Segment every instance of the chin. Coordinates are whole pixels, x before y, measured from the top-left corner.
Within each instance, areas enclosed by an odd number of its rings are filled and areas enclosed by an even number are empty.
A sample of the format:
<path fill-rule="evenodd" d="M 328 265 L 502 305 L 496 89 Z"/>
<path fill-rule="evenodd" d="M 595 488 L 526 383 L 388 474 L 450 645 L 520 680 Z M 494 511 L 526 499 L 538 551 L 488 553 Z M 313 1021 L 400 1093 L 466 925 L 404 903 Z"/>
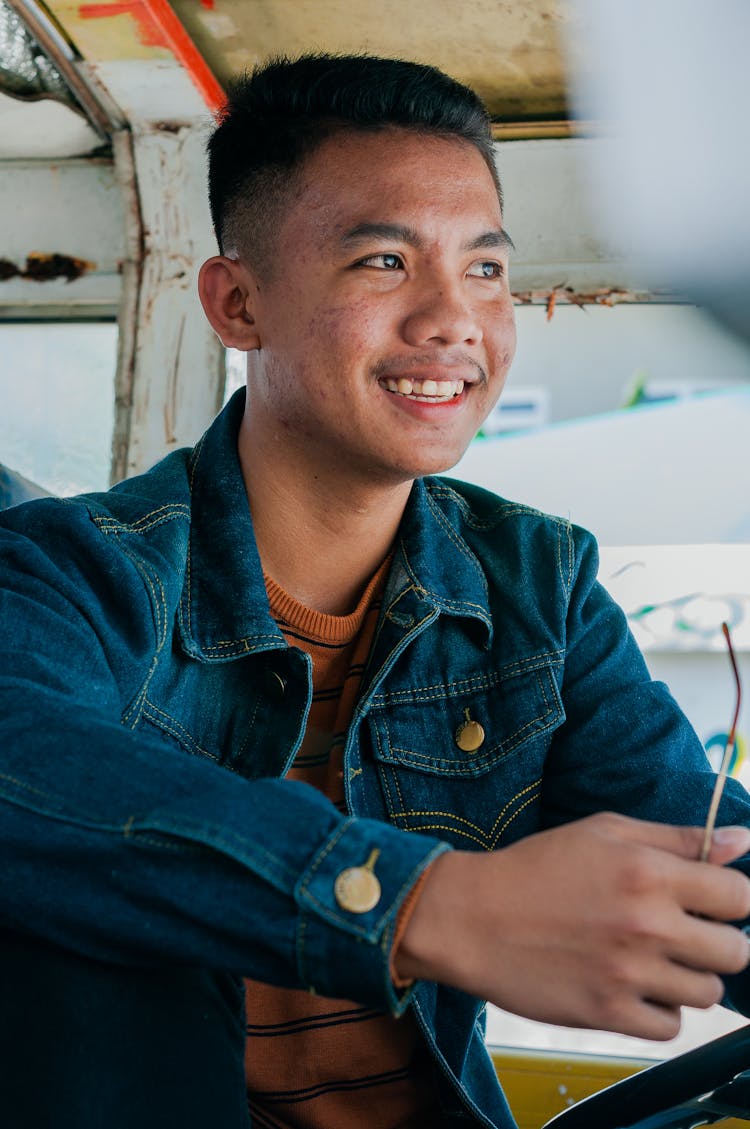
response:
<path fill-rule="evenodd" d="M 423 458 L 413 463 L 410 467 L 405 469 L 409 479 L 414 479 L 429 476 L 445 474 L 455 467 L 463 455 L 463 450 L 459 453 L 440 458 Z"/>
<path fill-rule="evenodd" d="M 425 469 L 421 469 L 415 477 L 423 477 L 427 475 L 437 475 L 447 473 L 455 467 L 464 455 L 469 443 L 464 444 L 449 451 L 444 450 L 420 459 L 421 466 Z"/>

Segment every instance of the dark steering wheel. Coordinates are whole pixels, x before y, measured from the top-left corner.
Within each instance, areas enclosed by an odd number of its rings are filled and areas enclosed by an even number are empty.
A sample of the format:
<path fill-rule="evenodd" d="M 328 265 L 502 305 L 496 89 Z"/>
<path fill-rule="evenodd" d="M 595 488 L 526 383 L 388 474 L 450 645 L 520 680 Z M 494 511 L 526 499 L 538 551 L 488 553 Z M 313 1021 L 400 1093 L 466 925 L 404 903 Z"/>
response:
<path fill-rule="evenodd" d="M 673 1059 L 644 1070 L 584 1100 L 548 1121 L 544 1129 L 666 1129 L 688 1129 L 692 1126 L 712 1124 L 729 1117 L 750 1120 L 750 1024 Z"/>

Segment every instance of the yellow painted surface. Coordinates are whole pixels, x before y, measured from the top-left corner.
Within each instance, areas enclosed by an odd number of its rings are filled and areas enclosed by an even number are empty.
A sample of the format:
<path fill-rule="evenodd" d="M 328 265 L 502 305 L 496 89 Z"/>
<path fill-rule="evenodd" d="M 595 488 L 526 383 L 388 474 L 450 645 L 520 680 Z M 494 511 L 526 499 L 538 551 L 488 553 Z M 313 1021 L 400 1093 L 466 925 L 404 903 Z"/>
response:
<path fill-rule="evenodd" d="M 543 117 L 565 113 L 565 76 L 560 33 L 576 17 L 571 0 L 414 0 L 346 0 L 213 0 L 213 4 L 200 4 L 193 0 L 173 0 L 173 7 L 216 76 L 224 83 L 230 75 L 277 53 L 294 54 L 315 49 L 336 52 L 366 51 L 433 64 L 472 86 L 486 100 L 493 114 L 504 117 Z"/>
<path fill-rule="evenodd" d="M 76 0 L 46 0 L 46 6 L 85 60 L 94 63 L 131 60 L 153 60 L 170 59 L 174 56 L 168 48 L 158 45 L 159 32 L 150 21 L 146 5 L 125 0 L 93 0 L 89 3 Z"/>
<path fill-rule="evenodd" d="M 478 90 L 496 120 L 509 123 L 566 119 L 567 114 L 565 40 L 570 39 L 578 67 L 588 71 L 596 62 L 586 56 L 587 35 L 574 0 L 378 0 L 233 0 L 172 0 L 172 9 L 218 81 L 224 84 L 232 75 L 276 54 L 294 55 L 307 51 L 351 52 L 366 51 L 433 64 Z M 150 10 L 149 0 L 46 0 L 46 6 L 83 57 L 92 64 L 172 58 Z"/>
<path fill-rule="evenodd" d="M 554 1116 L 586 1097 L 646 1067 L 655 1065 L 652 1061 L 594 1055 L 562 1055 L 551 1052 L 493 1048 L 492 1057 L 498 1075 L 520 1129 L 539 1129 Z M 722 1129 L 747 1129 L 747 1122 L 733 1119 L 721 1122 Z"/>

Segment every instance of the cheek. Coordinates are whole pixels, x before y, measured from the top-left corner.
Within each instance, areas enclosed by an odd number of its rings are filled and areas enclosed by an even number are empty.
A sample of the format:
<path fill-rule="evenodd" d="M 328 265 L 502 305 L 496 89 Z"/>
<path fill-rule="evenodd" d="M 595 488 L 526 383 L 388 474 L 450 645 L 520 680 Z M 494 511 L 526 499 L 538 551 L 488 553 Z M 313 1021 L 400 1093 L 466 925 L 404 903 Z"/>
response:
<path fill-rule="evenodd" d="M 493 336 L 493 345 L 498 367 L 505 369 L 509 367 L 515 355 L 517 340 L 515 321 L 512 306 L 509 311 L 505 313 L 498 319 L 498 323 Z"/>
<path fill-rule="evenodd" d="M 348 355 L 362 355 L 363 351 L 375 346 L 383 340 L 382 312 L 374 309 L 370 302 L 360 301 L 332 307 L 316 312 L 307 324 L 305 332 L 307 338 L 314 343 L 314 347 L 326 349 L 330 356 L 346 357 Z"/>

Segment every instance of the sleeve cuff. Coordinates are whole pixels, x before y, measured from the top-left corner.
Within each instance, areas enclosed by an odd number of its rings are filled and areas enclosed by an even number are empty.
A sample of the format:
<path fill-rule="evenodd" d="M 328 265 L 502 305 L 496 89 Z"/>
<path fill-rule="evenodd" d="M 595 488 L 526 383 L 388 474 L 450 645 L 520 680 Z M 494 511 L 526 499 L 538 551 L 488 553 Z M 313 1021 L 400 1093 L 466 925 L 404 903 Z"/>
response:
<path fill-rule="evenodd" d="M 341 998 L 354 998 L 400 1015 L 407 1006 L 412 985 L 394 984 L 391 971 L 392 950 L 397 939 L 401 937 L 418 895 L 417 885 L 429 864 L 450 846 L 429 836 L 400 831 L 375 820 L 352 819 L 345 821 L 313 859 L 294 889 L 299 912 L 297 943 L 298 970 L 305 986 L 319 994 Z"/>
<path fill-rule="evenodd" d="M 391 977 L 395 989 L 404 989 L 410 987 L 415 982 L 410 979 L 404 979 L 398 976 L 395 969 L 395 960 L 400 944 L 431 868 L 431 862 L 422 872 L 414 885 L 407 895 L 397 915 L 391 951 L 390 965 Z"/>

